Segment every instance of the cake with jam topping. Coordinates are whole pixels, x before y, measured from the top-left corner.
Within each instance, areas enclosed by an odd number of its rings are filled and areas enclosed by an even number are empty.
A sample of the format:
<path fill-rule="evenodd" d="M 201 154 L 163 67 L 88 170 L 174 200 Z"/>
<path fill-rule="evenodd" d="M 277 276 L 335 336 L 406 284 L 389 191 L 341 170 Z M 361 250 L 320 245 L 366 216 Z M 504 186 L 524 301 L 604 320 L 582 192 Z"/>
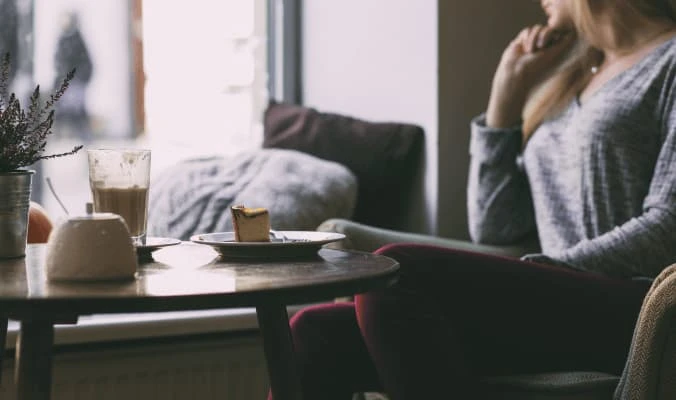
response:
<path fill-rule="evenodd" d="M 242 205 L 231 206 L 232 219 L 235 235 L 236 242 L 270 242 L 270 222 L 269 213 L 266 208 L 249 208 Z"/>

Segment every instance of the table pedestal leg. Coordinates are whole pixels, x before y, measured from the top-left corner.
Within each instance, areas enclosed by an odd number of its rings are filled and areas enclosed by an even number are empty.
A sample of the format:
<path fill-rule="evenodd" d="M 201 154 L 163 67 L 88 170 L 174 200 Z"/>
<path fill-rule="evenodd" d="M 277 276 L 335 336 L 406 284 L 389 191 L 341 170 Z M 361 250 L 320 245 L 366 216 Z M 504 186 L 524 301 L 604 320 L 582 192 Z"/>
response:
<path fill-rule="evenodd" d="M 7 337 L 8 319 L 0 316 L 0 380 L 1 382 L 5 349 Z"/>
<path fill-rule="evenodd" d="M 22 400 L 46 400 L 50 399 L 51 389 L 52 349 L 54 337 L 54 329 L 52 321 L 22 321 L 20 334 L 17 341 L 15 378 L 17 389 L 17 399 Z"/>
<path fill-rule="evenodd" d="M 263 342 L 269 377 L 271 390 L 274 400 L 301 400 L 302 398 L 291 336 L 287 311 L 285 305 L 273 304 L 265 304 L 256 307 L 258 320 Z"/>

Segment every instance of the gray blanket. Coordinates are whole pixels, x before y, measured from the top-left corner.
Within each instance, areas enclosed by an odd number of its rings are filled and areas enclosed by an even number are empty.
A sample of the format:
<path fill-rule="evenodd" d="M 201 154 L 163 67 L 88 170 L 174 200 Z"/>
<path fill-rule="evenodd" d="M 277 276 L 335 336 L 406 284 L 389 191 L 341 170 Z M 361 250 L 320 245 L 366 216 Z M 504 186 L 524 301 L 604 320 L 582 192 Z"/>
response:
<path fill-rule="evenodd" d="M 356 178 L 345 166 L 292 150 L 268 149 L 259 149 L 229 157 L 215 157 L 183 161 L 165 170 L 151 182 L 149 197 L 148 236 L 169 237 L 188 240 L 191 235 L 203 233 L 233 231 L 229 206 L 240 204 L 250 207 L 264 207 L 269 210 L 272 229 L 281 230 L 315 230 L 320 223 L 329 218 L 351 218 L 356 201 L 357 187 Z"/>

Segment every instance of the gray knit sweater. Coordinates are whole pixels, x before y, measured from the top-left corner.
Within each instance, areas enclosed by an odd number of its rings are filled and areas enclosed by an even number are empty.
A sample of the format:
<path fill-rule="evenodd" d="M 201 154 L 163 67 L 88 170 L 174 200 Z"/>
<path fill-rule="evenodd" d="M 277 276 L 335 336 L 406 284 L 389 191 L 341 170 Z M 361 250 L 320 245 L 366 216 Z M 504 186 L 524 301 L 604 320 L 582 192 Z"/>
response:
<path fill-rule="evenodd" d="M 521 153 L 521 129 L 492 129 L 486 127 L 484 114 L 473 119 L 470 149 L 471 159 L 468 193 L 468 206 L 470 233 L 473 241 L 494 244 L 512 243 L 536 229 L 544 255 L 579 269 L 620 277 L 639 276 L 654 277 L 664 268 L 676 261 L 676 38 L 660 46 L 632 67 L 609 81 L 582 104 L 575 100 L 558 116 L 543 123 L 535 132 Z"/>

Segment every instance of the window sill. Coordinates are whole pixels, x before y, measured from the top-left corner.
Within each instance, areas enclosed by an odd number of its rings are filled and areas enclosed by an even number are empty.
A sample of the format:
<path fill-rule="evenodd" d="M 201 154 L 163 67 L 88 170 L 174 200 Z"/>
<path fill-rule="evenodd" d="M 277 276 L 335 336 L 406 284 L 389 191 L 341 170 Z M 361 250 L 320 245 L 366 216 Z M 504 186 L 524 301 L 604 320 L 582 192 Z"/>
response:
<path fill-rule="evenodd" d="M 245 308 L 154 313 L 120 314 L 105 314 L 80 317 L 77 324 L 61 325 L 55 325 L 54 345 L 67 345 L 102 342 L 119 341 L 161 337 L 204 334 L 208 333 L 244 331 L 257 329 L 258 325 L 255 308 Z M 20 328 L 19 322 L 10 320 L 8 326 L 6 349 L 14 349 Z M 298 305 L 288 307 L 289 317 L 304 306 Z"/>

